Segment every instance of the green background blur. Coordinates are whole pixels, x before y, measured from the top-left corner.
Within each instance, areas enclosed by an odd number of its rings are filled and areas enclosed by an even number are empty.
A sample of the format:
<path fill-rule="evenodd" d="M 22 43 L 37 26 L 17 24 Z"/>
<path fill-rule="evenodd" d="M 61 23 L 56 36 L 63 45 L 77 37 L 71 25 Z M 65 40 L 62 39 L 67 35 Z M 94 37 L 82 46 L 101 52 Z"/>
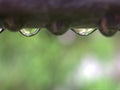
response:
<path fill-rule="evenodd" d="M 119 86 L 120 78 L 120 71 L 119 62 L 120 58 L 119 55 L 120 51 L 119 46 L 119 37 L 120 33 L 119 33 L 113 37 L 109 38 L 103 36 L 98 32 L 86 37 L 82 37 L 75 34 L 71 31 L 69 31 L 65 34 L 61 36 L 55 36 L 53 35 L 49 32 L 44 29 L 42 29 L 38 34 L 32 37 L 25 37 L 20 34 L 21 33 L 15 32 L 13 33 L 6 30 L 0 36 L 0 90 L 120 90 Z"/>

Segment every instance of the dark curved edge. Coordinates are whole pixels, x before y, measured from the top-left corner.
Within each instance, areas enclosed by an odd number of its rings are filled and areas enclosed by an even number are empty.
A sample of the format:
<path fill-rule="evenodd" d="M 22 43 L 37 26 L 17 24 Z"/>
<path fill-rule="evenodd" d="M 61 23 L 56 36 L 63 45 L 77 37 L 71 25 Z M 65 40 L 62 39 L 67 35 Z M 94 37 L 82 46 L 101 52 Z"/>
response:
<path fill-rule="evenodd" d="M 22 27 L 35 27 L 40 28 L 38 27 L 44 26 L 49 22 L 53 21 L 54 20 L 63 20 L 67 22 L 69 22 L 70 26 L 79 26 L 83 28 L 84 27 L 95 27 L 96 25 L 103 16 L 107 13 L 113 13 L 118 14 L 120 15 L 119 11 L 120 9 L 120 0 L 0 0 L 0 20 L 4 20 L 6 18 L 13 17 L 13 19 L 17 17 L 18 18 L 23 19 L 24 22 L 24 26 Z M 0 26 L 2 26 L 1 23 Z"/>

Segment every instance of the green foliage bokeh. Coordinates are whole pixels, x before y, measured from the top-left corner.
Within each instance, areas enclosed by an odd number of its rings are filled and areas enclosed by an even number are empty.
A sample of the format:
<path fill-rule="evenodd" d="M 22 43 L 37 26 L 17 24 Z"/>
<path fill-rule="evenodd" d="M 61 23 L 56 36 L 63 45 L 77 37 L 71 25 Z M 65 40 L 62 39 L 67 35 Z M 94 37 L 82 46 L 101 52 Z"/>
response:
<path fill-rule="evenodd" d="M 19 33 L 18 32 L 14 33 L 12 33 L 8 31 L 6 31 L 0 35 L 0 90 L 53 90 L 52 88 L 56 86 L 63 85 L 69 73 L 77 66 L 80 61 L 80 59 L 85 53 L 89 52 L 96 53 L 99 57 L 103 57 L 103 59 L 109 59 L 113 53 L 114 51 L 113 47 L 112 40 L 107 40 L 103 38 L 98 38 L 102 36 L 94 36 L 98 39 L 91 37 L 77 37 L 73 43 L 69 45 L 65 45 L 61 44 L 57 37 L 49 33 L 44 30 L 40 30 L 42 31 L 37 35 L 33 37 L 28 38 L 23 36 Z M 104 45 L 106 45 L 106 49 L 105 50 Z M 94 90 L 92 89 L 85 89 L 88 90 Z"/>

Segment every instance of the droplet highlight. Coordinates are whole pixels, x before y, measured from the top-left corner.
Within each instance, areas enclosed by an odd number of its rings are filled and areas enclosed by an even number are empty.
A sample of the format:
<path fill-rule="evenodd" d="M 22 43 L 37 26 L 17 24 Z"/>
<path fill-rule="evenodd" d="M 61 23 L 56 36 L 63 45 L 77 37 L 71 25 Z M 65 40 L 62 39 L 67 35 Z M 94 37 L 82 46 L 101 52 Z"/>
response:
<path fill-rule="evenodd" d="M 72 28 L 71 30 L 75 32 L 77 34 L 81 36 L 87 36 L 91 34 L 98 29 L 92 28 Z"/>
<path fill-rule="evenodd" d="M 30 37 L 35 35 L 41 30 L 38 28 L 24 28 L 19 31 L 22 35 L 23 35 L 27 37 Z"/>
<path fill-rule="evenodd" d="M 2 33 L 5 29 L 4 28 L 0 28 L 0 33 Z"/>

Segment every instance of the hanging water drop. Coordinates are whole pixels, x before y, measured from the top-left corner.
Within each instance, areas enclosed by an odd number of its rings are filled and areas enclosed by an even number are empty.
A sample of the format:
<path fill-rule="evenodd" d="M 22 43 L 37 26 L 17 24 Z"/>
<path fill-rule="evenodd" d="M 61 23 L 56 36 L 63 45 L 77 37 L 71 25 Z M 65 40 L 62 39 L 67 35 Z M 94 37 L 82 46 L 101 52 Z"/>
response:
<path fill-rule="evenodd" d="M 12 17 L 8 17 L 4 19 L 4 26 L 7 30 L 15 32 L 20 30 L 23 26 L 23 22 L 21 20 L 23 19 L 14 17 L 10 16 Z"/>
<path fill-rule="evenodd" d="M 45 27 L 52 33 L 56 35 L 61 35 L 67 31 L 68 29 L 68 23 L 67 23 L 63 21 L 54 21 L 52 22 Z"/>
<path fill-rule="evenodd" d="M 71 30 L 78 34 L 78 35 L 83 36 L 87 36 L 91 34 L 95 31 L 97 30 L 94 28 L 72 28 Z"/>
<path fill-rule="evenodd" d="M 27 37 L 30 37 L 35 35 L 41 30 L 38 28 L 24 28 L 19 31 L 22 35 L 23 35 Z"/>
<path fill-rule="evenodd" d="M 2 33 L 5 29 L 4 28 L 0 28 L 0 33 Z"/>
<path fill-rule="evenodd" d="M 118 30 L 116 21 L 114 17 L 112 16 L 107 16 L 103 18 L 100 22 L 98 28 L 99 26 L 99 30 L 101 34 L 107 37 L 113 36 Z"/>

